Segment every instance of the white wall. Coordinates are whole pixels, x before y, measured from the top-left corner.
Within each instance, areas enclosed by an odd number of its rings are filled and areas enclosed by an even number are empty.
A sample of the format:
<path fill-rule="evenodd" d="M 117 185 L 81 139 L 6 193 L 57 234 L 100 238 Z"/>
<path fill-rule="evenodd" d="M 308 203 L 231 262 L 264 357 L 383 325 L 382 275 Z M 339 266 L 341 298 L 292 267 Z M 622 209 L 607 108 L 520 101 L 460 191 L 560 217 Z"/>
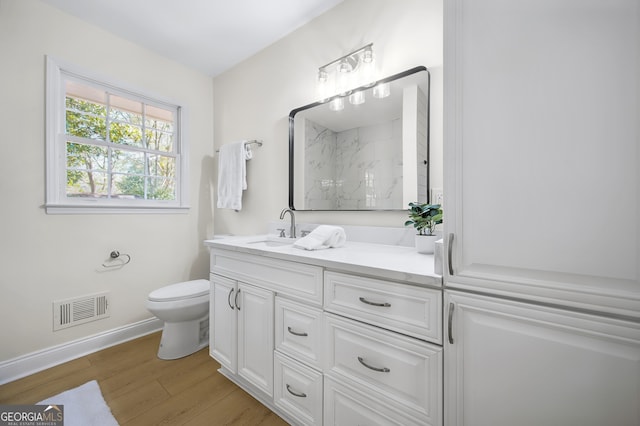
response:
<path fill-rule="evenodd" d="M 216 233 L 250 234 L 266 231 L 266 221 L 277 220 L 280 210 L 288 206 L 288 114 L 293 109 L 316 101 L 316 78 L 318 67 L 370 42 L 373 43 L 381 78 L 420 65 L 428 66 L 432 74 L 432 161 L 437 164 L 432 167 L 433 186 L 442 188 L 442 0 L 346 0 L 339 5 L 235 67 L 214 79 L 214 142 L 216 147 L 235 140 L 260 138 L 264 140 L 264 145 L 254 150 L 253 158 L 248 165 L 248 189 L 244 194 L 242 212 L 216 209 L 214 227 Z M 386 226 L 402 226 L 406 217 L 405 212 L 297 212 L 297 220 L 302 222 Z"/>
<path fill-rule="evenodd" d="M 208 255 L 202 243 L 212 228 L 212 201 L 209 191 L 213 160 L 212 79 L 78 20 L 36 0 L 0 0 L 0 52 L 2 59 L 0 70 L 0 135 L 2 155 L 0 167 L 0 361 L 152 317 L 143 306 L 146 296 L 153 288 L 187 279 L 207 277 Z M 189 183 L 191 208 L 187 214 L 125 215 L 47 215 L 42 207 L 45 193 L 44 138 L 45 54 L 51 55 L 163 97 L 183 103 L 187 108 L 187 135 L 190 163 Z M 52 333 L 52 301 L 98 292 L 111 291 L 111 318 Z M 121 270 L 101 273 L 95 271 L 114 248 L 132 255 L 132 262 Z"/>

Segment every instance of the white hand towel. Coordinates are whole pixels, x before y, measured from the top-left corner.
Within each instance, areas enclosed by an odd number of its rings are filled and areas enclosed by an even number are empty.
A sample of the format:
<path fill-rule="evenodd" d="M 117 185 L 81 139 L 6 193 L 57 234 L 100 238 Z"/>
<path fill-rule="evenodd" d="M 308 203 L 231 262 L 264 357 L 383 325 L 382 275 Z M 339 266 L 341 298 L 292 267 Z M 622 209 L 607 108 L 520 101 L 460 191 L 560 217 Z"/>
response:
<path fill-rule="evenodd" d="M 308 250 L 312 250 L 325 249 L 335 247 L 340 247 L 344 245 L 346 241 L 346 234 L 343 228 L 336 226 L 320 225 L 306 236 L 296 241 L 293 246 Z"/>
<path fill-rule="evenodd" d="M 232 209 L 239 211 L 242 207 L 242 194 L 243 190 L 247 189 L 246 176 L 246 161 L 252 158 L 252 153 L 244 141 L 240 141 L 222 145 L 219 150 L 218 167 L 218 194 L 217 207 Z"/>

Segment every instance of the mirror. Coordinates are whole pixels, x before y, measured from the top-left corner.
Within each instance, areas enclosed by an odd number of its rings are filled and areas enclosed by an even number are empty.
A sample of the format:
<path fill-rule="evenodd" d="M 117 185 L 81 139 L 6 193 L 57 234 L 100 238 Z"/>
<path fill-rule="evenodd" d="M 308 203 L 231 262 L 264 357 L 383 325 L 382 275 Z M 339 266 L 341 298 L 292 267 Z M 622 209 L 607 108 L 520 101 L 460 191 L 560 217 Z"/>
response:
<path fill-rule="evenodd" d="M 429 136 L 430 74 L 426 67 L 420 66 L 331 98 L 292 110 L 289 116 L 289 207 L 295 210 L 359 211 L 364 210 L 405 210 L 409 202 L 429 202 Z M 355 94 L 364 96 L 364 104 L 352 104 L 349 99 Z M 330 108 L 331 101 L 343 103 L 343 109 L 335 111 Z M 388 92 L 382 90 L 387 84 Z"/>

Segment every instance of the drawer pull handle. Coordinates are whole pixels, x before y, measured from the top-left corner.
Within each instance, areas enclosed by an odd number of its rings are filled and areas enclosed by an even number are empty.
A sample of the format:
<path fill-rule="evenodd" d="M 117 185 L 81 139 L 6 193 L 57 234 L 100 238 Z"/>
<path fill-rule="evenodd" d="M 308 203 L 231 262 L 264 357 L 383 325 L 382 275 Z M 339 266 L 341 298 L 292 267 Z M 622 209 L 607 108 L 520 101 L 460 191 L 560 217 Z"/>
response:
<path fill-rule="evenodd" d="M 234 307 L 233 305 L 232 307 L 231 300 L 231 295 L 233 294 L 234 288 L 231 288 L 231 289 L 228 296 L 228 304 L 233 311 Z"/>
<path fill-rule="evenodd" d="M 304 393 L 298 393 L 292 390 L 289 384 L 286 384 L 286 388 L 288 392 L 294 396 L 302 398 L 306 398 L 308 396 Z"/>
<path fill-rule="evenodd" d="M 373 302 L 367 300 L 363 297 L 360 297 L 359 300 L 363 303 L 370 305 L 382 307 L 389 307 L 392 305 L 386 302 L 383 303 Z"/>
<path fill-rule="evenodd" d="M 238 296 L 240 293 L 241 289 L 238 289 L 235 296 L 234 300 L 235 308 L 236 306 L 237 310 L 240 310 L 240 307 L 238 305 Z"/>
<path fill-rule="evenodd" d="M 299 332 L 293 331 L 291 327 L 288 327 L 288 332 L 296 336 L 300 336 L 305 337 L 309 335 L 305 332 Z"/>
<path fill-rule="evenodd" d="M 390 372 L 390 369 L 385 367 L 380 368 L 371 366 L 364 362 L 363 358 L 362 357 L 358 357 L 358 361 L 364 366 L 370 369 L 378 372 L 382 372 L 386 373 Z"/>

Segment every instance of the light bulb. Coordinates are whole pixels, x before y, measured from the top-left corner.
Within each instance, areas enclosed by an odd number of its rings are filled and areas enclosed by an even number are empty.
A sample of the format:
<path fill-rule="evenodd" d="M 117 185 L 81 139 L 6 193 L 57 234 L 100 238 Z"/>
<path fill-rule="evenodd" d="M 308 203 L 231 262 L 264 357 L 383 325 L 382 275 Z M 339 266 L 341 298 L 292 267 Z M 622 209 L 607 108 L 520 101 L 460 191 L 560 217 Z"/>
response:
<path fill-rule="evenodd" d="M 358 105 L 364 103 L 365 101 L 365 96 L 364 91 L 359 91 L 352 93 L 349 97 L 349 102 L 354 105 Z"/>
<path fill-rule="evenodd" d="M 341 97 L 337 97 L 330 102 L 329 105 L 330 110 L 335 111 L 340 111 L 344 109 L 344 99 Z"/>
<path fill-rule="evenodd" d="M 342 60 L 341 60 L 338 66 L 338 72 L 341 73 L 349 73 L 353 68 L 346 58 Z"/>
<path fill-rule="evenodd" d="M 373 89 L 373 96 L 377 98 L 384 98 L 390 95 L 390 88 L 389 83 L 378 83 Z"/>
<path fill-rule="evenodd" d="M 371 47 L 367 47 L 363 52 L 362 57 L 362 61 L 365 63 L 371 63 L 373 60 L 373 52 Z"/>
<path fill-rule="evenodd" d="M 318 72 L 318 81 L 323 83 L 327 81 L 328 77 L 328 74 L 325 68 L 320 68 Z"/>

